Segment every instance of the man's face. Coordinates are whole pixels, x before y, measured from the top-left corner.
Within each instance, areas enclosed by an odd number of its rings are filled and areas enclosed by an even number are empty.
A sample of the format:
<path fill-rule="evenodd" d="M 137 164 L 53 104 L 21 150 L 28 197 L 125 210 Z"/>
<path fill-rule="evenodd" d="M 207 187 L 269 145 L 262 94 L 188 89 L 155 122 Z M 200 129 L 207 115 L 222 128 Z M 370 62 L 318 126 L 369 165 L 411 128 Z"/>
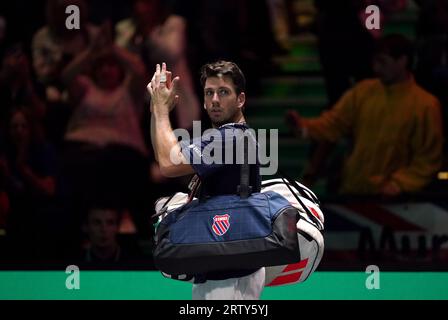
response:
<path fill-rule="evenodd" d="M 11 120 L 10 127 L 10 133 L 14 143 L 19 144 L 26 143 L 29 141 L 30 135 L 30 131 L 28 122 L 25 116 L 22 112 L 16 112 L 13 116 Z"/>
<path fill-rule="evenodd" d="M 99 247 L 110 247 L 116 245 L 116 239 L 118 232 L 119 225 L 118 216 L 118 212 L 114 210 L 102 209 L 92 209 L 89 213 L 86 227 L 89 238 L 92 246 Z"/>
<path fill-rule="evenodd" d="M 204 105 L 211 120 L 212 123 L 216 128 L 224 124 L 229 123 L 236 122 L 241 115 L 245 100 L 245 93 L 236 94 L 235 87 L 232 79 L 228 76 L 220 76 L 216 77 L 210 77 L 206 79 L 204 90 Z"/>
<path fill-rule="evenodd" d="M 385 53 L 380 53 L 375 55 L 373 62 L 373 69 L 378 78 L 385 84 L 388 85 L 395 83 L 402 77 L 402 75 L 406 73 L 406 58 L 403 56 L 399 58 L 395 59 L 395 58 Z"/>

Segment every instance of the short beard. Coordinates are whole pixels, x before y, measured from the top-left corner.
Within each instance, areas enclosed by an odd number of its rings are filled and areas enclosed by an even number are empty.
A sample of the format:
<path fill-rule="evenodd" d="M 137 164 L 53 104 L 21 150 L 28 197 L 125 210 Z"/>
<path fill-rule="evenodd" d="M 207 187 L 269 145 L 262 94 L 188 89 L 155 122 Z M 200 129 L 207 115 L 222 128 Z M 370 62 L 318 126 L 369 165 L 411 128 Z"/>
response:
<path fill-rule="evenodd" d="M 225 121 L 213 122 L 212 120 L 212 123 L 213 127 L 218 128 L 225 124 L 232 122 L 230 121 Z"/>
<path fill-rule="evenodd" d="M 235 123 L 238 118 L 238 111 L 235 111 L 235 113 L 231 115 L 231 116 L 224 120 L 217 122 L 215 122 L 211 121 L 213 126 L 217 128 L 221 127 L 223 125 L 230 123 Z"/>

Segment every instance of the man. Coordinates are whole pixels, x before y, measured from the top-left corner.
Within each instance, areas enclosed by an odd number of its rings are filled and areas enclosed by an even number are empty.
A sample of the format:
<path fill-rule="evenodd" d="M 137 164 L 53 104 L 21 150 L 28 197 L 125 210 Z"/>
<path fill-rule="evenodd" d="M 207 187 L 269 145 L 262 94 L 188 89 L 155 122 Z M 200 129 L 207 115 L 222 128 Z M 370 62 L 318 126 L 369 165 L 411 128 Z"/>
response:
<path fill-rule="evenodd" d="M 289 111 L 285 118 L 297 135 L 304 138 L 308 137 L 316 140 L 335 142 L 345 136 L 353 137 L 353 149 L 344 166 L 340 188 L 341 194 L 397 196 L 402 193 L 416 192 L 423 189 L 430 181 L 441 165 L 443 139 L 440 108 L 438 100 L 416 84 L 411 71 L 413 52 L 411 43 L 401 35 L 389 35 L 379 41 L 374 59 L 373 68 L 378 78 L 363 81 L 345 93 L 332 109 L 313 119 L 304 119 L 296 111 Z"/>
<path fill-rule="evenodd" d="M 104 266 L 108 264 L 113 265 L 121 260 L 121 249 L 118 241 L 118 237 L 120 222 L 120 213 L 114 209 L 91 208 L 88 212 L 86 222 L 82 229 L 88 235 L 89 244 L 84 253 L 83 262 L 100 266 Z"/>
<path fill-rule="evenodd" d="M 200 197 L 209 197 L 226 194 L 235 194 L 240 183 L 240 166 L 233 161 L 229 164 L 210 162 L 210 158 L 204 150 L 217 140 L 228 141 L 230 135 L 232 146 L 236 146 L 235 142 L 240 139 L 247 127 L 243 113 L 245 102 L 245 77 L 237 65 L 231 62 L 219 61 L 202 67 L 201 82 L 204 89 L 204 105 L 213 126 L 218 131 L 219 137 L 205 134 L 199 139 L 195 139 L 191 142 L 178 141 L 174 133 L 169 120 L 169 113 L 174 107 L 178 98 L 176 94 L 180 80 L 178 76 L 171 81 L 171 72 L 167 70 L 165 63 L 157 65 L 155 74 L 148 88 L 151 98 L 151 135 L 154 151 L 162 174 L 169 177 L 176 177 L 196 173 L 201 181 Z M 229 270 L 225 272 L 196 275 L 193 287 L 193 299 L 258 299 L 264 285 L 265 270 L 262 268 L 257 270 Z M 259 164 L 250 164 L 250 184 L 253 188 L 251 192 L 260 192 L 260 185 Z M 225 158 L 225 153 L 230 151 L 221 142 L 222 150 L 221 160 Z M 195 158 L 201 161 L 186 161 Z"/>

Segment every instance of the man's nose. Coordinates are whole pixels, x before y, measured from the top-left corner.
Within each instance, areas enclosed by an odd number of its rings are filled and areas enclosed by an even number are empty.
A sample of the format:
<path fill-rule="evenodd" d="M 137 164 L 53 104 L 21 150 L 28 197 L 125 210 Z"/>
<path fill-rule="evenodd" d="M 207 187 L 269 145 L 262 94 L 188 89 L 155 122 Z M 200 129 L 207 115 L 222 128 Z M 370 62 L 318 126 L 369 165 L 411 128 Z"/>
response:
<path fill-rule="evenodd" d="M 219 102 L 219 97 L 217 92 L 214 92 L 213 94 L 212 101 L 215 102 Z"/>

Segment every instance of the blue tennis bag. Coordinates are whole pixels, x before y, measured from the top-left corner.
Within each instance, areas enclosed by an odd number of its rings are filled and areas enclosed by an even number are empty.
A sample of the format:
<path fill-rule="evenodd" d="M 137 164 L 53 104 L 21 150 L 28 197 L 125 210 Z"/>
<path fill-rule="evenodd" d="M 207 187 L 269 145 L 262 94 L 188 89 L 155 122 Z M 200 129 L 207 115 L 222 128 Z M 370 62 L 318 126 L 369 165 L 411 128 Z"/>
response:
<path fill-rule="evenodd" d="M 169 213 L 161 221 L 157 228 L 156 235 L 156 245 L 153 253 L 155 265 L 162 272 L 173 275 L 186 274 L 195 274 L 226 270 L 254 269 L 266 266 L 283 265 L 300 261 L 300 255 L 296 226 L 300 216 L 297 209 L 291 205 L 287 199 L 275 192 L 271 191 L 263 193 L 253 193 L 247 196 L 236 195 L 222 195 L 203 200 L 197 199 Z"/>

